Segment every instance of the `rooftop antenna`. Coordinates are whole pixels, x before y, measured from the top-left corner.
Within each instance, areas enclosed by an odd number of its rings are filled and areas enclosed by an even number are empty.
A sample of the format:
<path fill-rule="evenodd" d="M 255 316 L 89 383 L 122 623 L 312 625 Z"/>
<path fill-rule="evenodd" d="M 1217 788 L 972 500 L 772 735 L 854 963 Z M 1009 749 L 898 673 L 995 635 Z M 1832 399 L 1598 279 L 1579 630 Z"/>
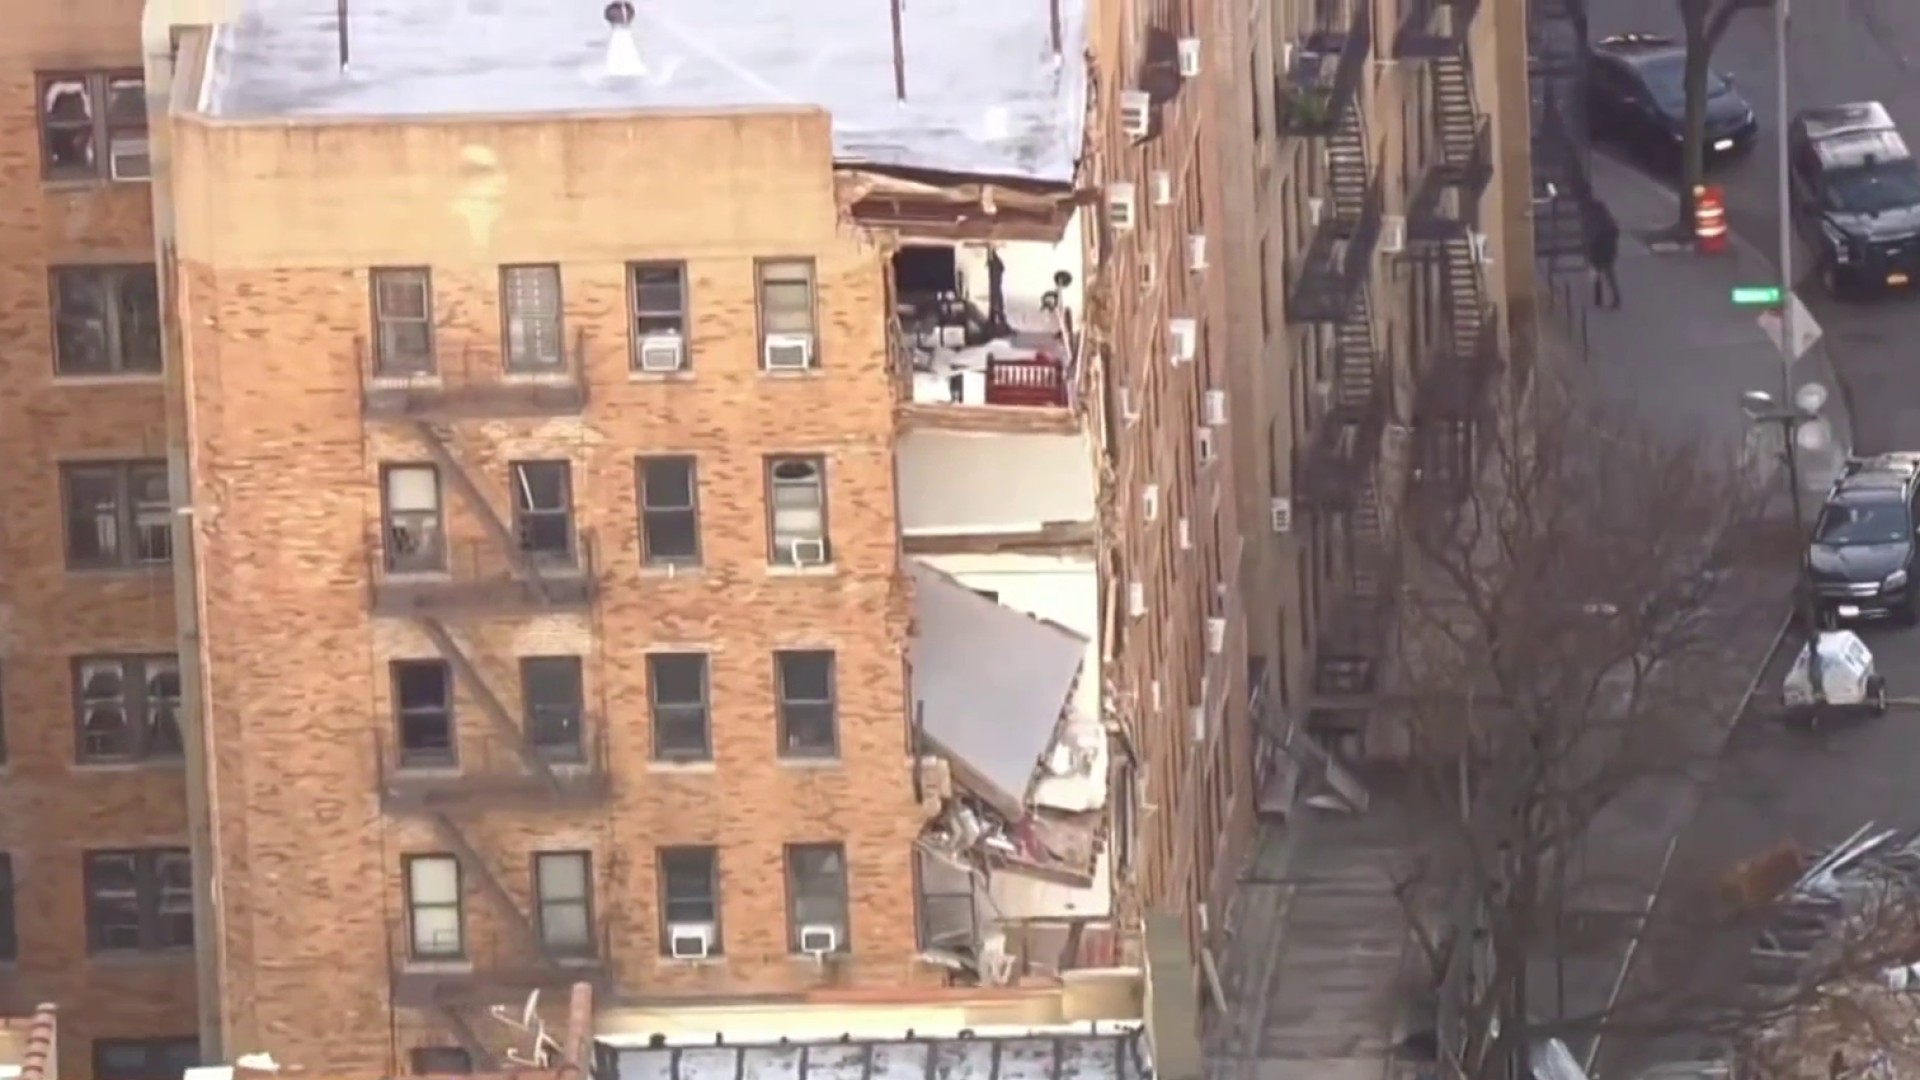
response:
<path fill-rule="evenodd" d="M 634 77 L 644 76 L 646 71 L 632 28 L 636 13 L 635 5 L 630 0 L 610 0 L 603 10 L 603 15 L 610 27 L 611 33 L 606 53 L 606 72 L 612 76 Z"/>
<path fill-rule="evenodd" d="M 907 95 L 906 86 L 903 35 L 903 0 L 891 0 L 890 6 L 894 78 L 897 101 L 904 102 Z"/>
<path fill-rule="evenodd" d="M 349 21 L 349 0 L 337 0 L 336 13 L 336 25 L 338 60 L 340 70 L 344 71 L 348 68 L 350 59 Z"/>
<path fill-rule="evenodd" d="M 1049 0 L 1049 25 L 1052 50 L 1056 59 L 1061 58 L 1063 51 L 1063 33 L 1061 15 L 1060 0 Z"/>

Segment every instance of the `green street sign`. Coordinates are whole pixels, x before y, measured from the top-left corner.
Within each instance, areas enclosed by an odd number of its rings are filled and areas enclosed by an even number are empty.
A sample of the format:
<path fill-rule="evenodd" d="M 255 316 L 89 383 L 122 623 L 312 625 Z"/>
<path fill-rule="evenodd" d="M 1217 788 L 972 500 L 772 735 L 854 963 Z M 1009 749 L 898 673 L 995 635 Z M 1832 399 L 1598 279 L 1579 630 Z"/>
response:
<path fill-rule="evenodd" d="M 1782 289 L 1777 286 L 1736 286 L 1731 289 L 1732 304 L 1740 306 L 1763 306 L 1774 307 L 1782 304 Z"/>

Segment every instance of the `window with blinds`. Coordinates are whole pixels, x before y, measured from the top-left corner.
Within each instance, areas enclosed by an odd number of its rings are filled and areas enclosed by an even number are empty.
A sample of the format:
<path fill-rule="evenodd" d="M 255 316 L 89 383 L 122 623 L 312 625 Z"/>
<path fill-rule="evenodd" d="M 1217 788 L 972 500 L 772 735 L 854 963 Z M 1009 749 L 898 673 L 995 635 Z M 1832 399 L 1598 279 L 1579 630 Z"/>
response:
<path fill-rule="evenodd" d="M 559 268 L 553 265 L 503 266 L 501 273 L 501 303 L 503 315 L 503 354 L 505 369 L 511 372 L 549 372 L 563 369 L 565 363 L 563 343 L 562 294 Z"/>

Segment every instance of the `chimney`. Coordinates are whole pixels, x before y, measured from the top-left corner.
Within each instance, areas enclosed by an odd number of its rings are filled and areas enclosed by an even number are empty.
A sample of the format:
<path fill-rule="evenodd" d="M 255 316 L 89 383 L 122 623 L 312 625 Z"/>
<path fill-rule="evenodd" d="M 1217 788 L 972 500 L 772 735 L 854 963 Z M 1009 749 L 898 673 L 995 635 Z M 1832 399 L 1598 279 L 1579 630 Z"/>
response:
<path fill-rule="evenodd" d="M 639 77 L 646 74 L 646 68 L 641 58 L 633 27 L 636 11 L 631 0 L 610 0 L 603 10 L 603 15 L 610 27 L 610 37 L 607 45 L 605 66 L 607 74 L 618 77 Z"/>
<path fill-rule="evenodd" d="M 337 0 L 336 15 L 336 28 L 338 61 L 339 69 L 344 72 L 348 68 L 350 59 L 349 21 L 349 0 Z"/>
<path fill-rule="evenodd" d="M 1063 51 L 1063 36 L 1060 0 L 1049 0 L 1049 24 L 1052 50 L 1056 59 L 1061 59 Z"/>
<path fill-rule="evenodd" d="M 890 0 L 891 23 L 894 77 L 897 101 L 904 102 L 907 95 L 904 63 L 903 22 L 903 0 Z"/>

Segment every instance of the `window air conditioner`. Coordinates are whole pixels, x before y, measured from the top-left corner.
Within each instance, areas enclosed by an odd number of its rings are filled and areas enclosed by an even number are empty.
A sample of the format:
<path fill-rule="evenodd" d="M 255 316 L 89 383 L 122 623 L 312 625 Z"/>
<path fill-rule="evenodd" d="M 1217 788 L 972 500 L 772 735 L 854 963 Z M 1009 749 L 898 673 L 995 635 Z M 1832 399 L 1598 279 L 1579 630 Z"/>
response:
<path fill-rule="evenodd" d="M 1202 71 L 1201 56 L 1201 41 L 1197 38 L 1182 38 L 1177 43 L 1179 72 L 1183 78 L 1193 78 L 1198 76 Z"/>
<path fill-rule="evenodd" d="M 1190 234 L 1187 239 L 1188 266 L 1189 270 L 1197 272 L 1207 269 L 1209 265 L 1207 255 L 1207 237 L 1203 234 Z"/>
<path fill-rule="evenodd" d="M 677 372 L 683 368 L 685 354 L 683 338 L 676 334 L 655 334 L 643 336 L 639 342 L 639 367 L 642 372 L 653 373 Z"/>
<path fill-rule="evenodd" d="M 1185 363 L 1193 360 L 1197 351 L 1198 335 L 1198 328 L 1196 320 L 1189 318 L 1176 318 L 1169 321 L 1169 333 L 1171 341 L 1171 358 L 1174 363 Z"/>
<path fill-rule="evenodd" d="M 827 560 L 826 543 L 823 539 L 794 539 L 788 541 L 788 554 L 791 564 L 795 566 L 813 566 L 825 564 Z"/>
<path fill-rule="evenodd" d="M 1144 582 L 1134 581 L 1128 585 L 1128 609 L 1130 617 L 1137 618 L 1146 615 L 1147 607 L 1145 587 Z"/>
<path fill-rule="evenodd" d="M 674 959 L 691 960 L 705 959 L 711 954 L 715 926 L 710 923 L 673 923 L 668 926 L 670 954 Z"/>
<path fill-rule="evenodd" d="M 1480 232 L 1470 232 L 1469 237 L 1473 261 L 1475 265 L 1483 266 L 1490 265 L 1491 261 L 1488 248 L 1489 240 L 1487 234 Z"/>
<path fill-rule="evenodd" d="M 1389 215 L 1384 218 L 1381 250 L 1387 254 L 1398 254 L 1405 251 L 1407 237 L 1405 216 Z"/>
<path fill-rule="evenodd" d="M 1190 733 L 1191 740 L 1196 743 L 1205 743 L 1207 731 L 1206 714 L 1204 706 L 1194 706 L 1189 709 Z"/>
<path fill-rule="evenodd" d="M 1208 466 L 1216 460 L 1216 449 L 1214 433 L 1210 428 L 1199 428 L 1196 434 L 1196 465 L 1201 466 Z"/>
<path fill-rule="evenodd" d="M 1205 424 L 1210 427 L 1221 427 L 1226 425 L 1228 421 L 1226 391 L 1222 389 L 1209 389 L 1204 392 L 1203 401 L 1203 414 Z"/>
<path fill-rule="evenodd" d="M 148 138 L 115 138 L 109 144 L 109 164 L 111 180 L 119 181 L 144 181 L 150 179 L 151 171 Z"/>
<path fill-rule="evenodd" d="M 766 370 L 805 370 L 811 368 L 813 361 L 813 341 L 811 336 L 802 334 L 768 334 L 763 345 L 763 362 Z"/>
<path fill-rule="evenodd" d="M 1153 119 L 1153 105 L 1151 95 L 1143 90 L 1123 91 L 1120 97 L 1120 122 L 1124 134 L 1135 139 L 1144 139 L 1151 134 Z"/>
<path fill-rule="evenodd" d="M 1145 521 L 1152 522 L 1157 520 L 1159 513 L 1159 489 L 1157 484 L 1148 484 L 1142 492 L 1142 516 Z"/>
<path fill-rule="evenodd" d="M 1157 282 L 1157 265 L 1150 261 L 1142 261 L 1139 265 L 1140 281 L 1143 291 L 1150 291 Z"/>
<path fill-rule="evenodd" d="M 1224 651 L 1227 633 L 1227 620 L 1223 617 L 1209 617 L 1206 622 L 1206 641 L 1209 654 L 1218 655 Z"/>
<path fill-rule="evenodd" d="M 1133 183 L 1121 182 L 1107 184 L 1105 195 L 1105 206 L 1110 227 L 1116 230 L 1125 231 L 1131 230 L 1136 226 L 1135 207 L 1135 189 Z"/>
<path fill-rule="evenodd" d="M 1192 533 L 1190 519 L 1183 517 L 1177 521 L 1177 537 L 1178 549 L 1184 551 L 1192 549 L 1193 545 Z"/>
<path fill-rule="evenodd" d="M 1173 203 L 1173 187 L 1171 173 L 1165 170 L 1154 170 L 1150 177 L 1153 206 L 1167 206 Z"/>
<path fill-rule="evenodd" d="M 1292 508 L 1290 497 L 1280 496 L 1272 499 L 1270 508 L 1272 531 L 1277 534 L 1285 534 L 1291 532 Z"/>
<path fill-rule="evenodd" d="M 809 924 L 801 927 L 799 933 L 800 951 L 818 957 L 822 957 L 837 950 L 838 946 L 838 932 L 836 927 L 823 924 Z"/>

